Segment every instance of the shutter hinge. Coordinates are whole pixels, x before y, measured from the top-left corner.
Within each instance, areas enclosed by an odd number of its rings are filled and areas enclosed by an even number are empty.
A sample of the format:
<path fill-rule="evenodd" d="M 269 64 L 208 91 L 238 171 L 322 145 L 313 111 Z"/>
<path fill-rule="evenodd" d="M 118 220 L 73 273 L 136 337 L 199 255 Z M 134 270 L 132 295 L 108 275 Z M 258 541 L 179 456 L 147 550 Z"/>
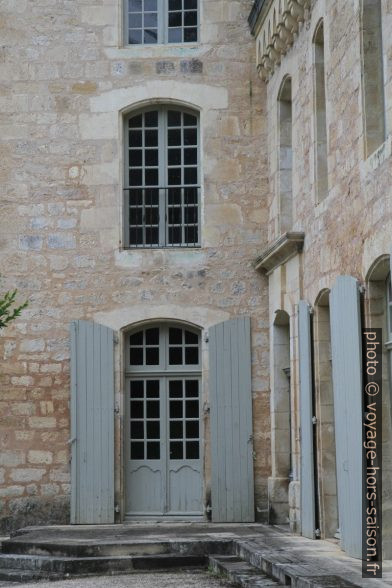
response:
<path fill-rule="evenodd" d="M 114 412 L 115 414 L 119 414 L 120 412 L 120 408 L 118 404 L 119 403 L 116 403 L 114 408 Z"/>
<path fill-rule="evenodd" d="M 120 513 L 120 506 L 117 504 L 116 504 L 114 509 L 115 513 Z"/>
<path fill-rule="evenodd" d="M 208 402 L 205 402 L 203 406 L 203 413 L 205 414 L 209 414 L 210 412 L 210 406 Z"/>
<path fill-rule="evenodd" d="M 315 536 L 316 538 L 320 538 L 321 537 L 321 533 L 320 529 L 316 529 L 315 532 Z"/>
<path fill-rule="evenodd" d="M 204 340 L 207 344 L 209 341 L 209 336 L 208 331 L 205 335 Z"/>
<path fill-rule="evenodd" d="M 117 334 L 114 334 L 113 339 L 113 341 L 115 345 L 119 344 L 119 338 Z"/>
<path fill-rule="evenodd" d="M 312 419 L 312 424 L 314 425 L 318 424 L 318 420 L 316 416 L 313 416 Z"/>

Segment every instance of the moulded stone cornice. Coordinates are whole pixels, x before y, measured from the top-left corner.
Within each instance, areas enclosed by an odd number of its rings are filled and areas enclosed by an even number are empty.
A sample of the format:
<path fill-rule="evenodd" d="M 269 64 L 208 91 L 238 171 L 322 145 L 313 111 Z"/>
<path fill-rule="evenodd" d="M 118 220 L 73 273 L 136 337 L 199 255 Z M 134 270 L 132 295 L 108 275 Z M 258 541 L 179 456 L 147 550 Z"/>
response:
<path fill-rule="evenodd" d="M 255 269 L 269 273 L 292 257 L 296 254 L 302 251 L 305 237 L 304 232 L 287 232 L 278 238 L 263 251 L 257 258 L 254 263 Z"/>
<path fill-rule="evenodd" d="M 275 70 L 281 63 L 284 56 L 293 44 L 295 36 L 298 32 L 301 24 L 309 19 L 312 5 L 311 0 L 274 0 L 268 2 L 258 0 L 253 8 L 249 21 L 252 25 L 252 32 L 259 31 L 257 35 L 257 66 L 260 76 L 267 82 L 273 74 Z M 258 21 L 255 20 L 255 6 L 259 4 Z"/>

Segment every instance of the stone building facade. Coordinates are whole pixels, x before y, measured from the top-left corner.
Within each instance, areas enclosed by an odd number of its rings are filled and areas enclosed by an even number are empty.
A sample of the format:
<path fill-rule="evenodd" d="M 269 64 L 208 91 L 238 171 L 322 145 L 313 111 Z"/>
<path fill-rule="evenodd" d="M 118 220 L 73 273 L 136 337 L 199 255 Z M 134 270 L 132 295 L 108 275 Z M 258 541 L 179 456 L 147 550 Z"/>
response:
<path fill-rule="evenodd" d="M 294 533 L 337 540 L 350 555 L 360 556 L 347 515 L 360 522 L 357 499 L 346 509 L 348 483 L 362 483 L 357 457 L 362 449 L 347 442 L 343 430 L 357 442 L 362 414 L 360 328 L 383 328 L 384 384 L 383 437 L 384 461 L 384 552 L 391 558 L 391 413 L 388 372 L 391 336 L 387 323 L 392 297 L 389 293 L 391 230 L 390 166 L 391 150 L 391 6 L 389 0 L 206 0 L 162 1 L 154 18 L 154 1 L 93 0 L 64 1 L 3 0 L 0 8 L 2 33 L 1 88 L 1 270 L 4 288 L 17 287 L 30 304 L 21 318 L 0 335 L 1 418 L 0 493 L 3 529 L 34 523 L 68 522 L 75 439 L 72 432 L 71 369 L 70 321 L 85 321 L 114 330 L 114 520 L 121 523 L 127 516 L 127 453 L 129 430 L 129 380 L 178 378 L 181 373 L 148 368 L 147 353 L 170 353 L 180 329 L 182 354 L 197 334 L 200 356 L 196 367 L 182 372 L 184 381 L 201 377 L 199 441 L 202 491 L 200 518 L 215 517 L 211 492 L 217 460 L 213 392 L 218 376 L 211 360 L 211 340 L 216 344 L 215 325 L 250 316 L 252 425 L 245 452 L 253 459 L 255 519 L 289 525 Z M 181 237 L 174 237 L 173 189 L 182 200 Z M 228 431 L 235 431 L 235 409 L 226 403 Z M 352 401 L 353 412 L 337 410 L 340 397 Z M 136 461 L 148 451 L 148 437 L 142 453 L 134 446 Z M 143 359 L 132 366 L 132 354 L 141 352 Z M 339 356 L 346 357 L 347 373 L 340 367 Z M 172 423 L 161 419 L 161 431 Z M 157 326 L 163 337 L 155 341 Z"/>
<path fill-rule="evenodd" d="M 257 67 L 267 89 L 266 108 L 268 123 L 269 215 L 268 245 L 258 258 L 256 267 L 269 277 L 270 374 L 271 378 L 272 470 L 269 482 L 269 497 L 275 520 L 283 523 L 289 517 L 292 530 L 304 532 L 304 521 L 313 499 L 316 513 L 309 537 L 340 538 L 343 549 L 360 558 L 361 516 L 361 461 L 355 463 L 354 454 L 361 446 L 361 412 L 362 408 L 360 338 L 346 338 L 347 317 L 359 300 L 353 331 L 366 327 L 383 329 L 384 388 L 383 405 L 383 533 L 385 555 L 391 558 L 391 387 L 388 379 L 390 327 L 388 323 L 392 213 L 390 175 L 391 159 L 391 4 L 387 1 L 349 0 L 286 1 L 275 0 L 255 3 L 250 19 L 257 46 Z M 306 489 L 306 481 L 301 479 L 301 464 L 307 461 L 308 447 L 299 441 L 306 426 L 301 408 L 304 399 L 300 364 L 308 362 L 301 352 L 299 301 L 307 304 L 310 315 L 313 356 L 309 363 L 313 381 L 314 450 L 315 456 L 314 487 Z M 349 510 L 343 488 L 345 472 L 354 485 L 350 500 L 360 499 L 352 512 L 351 525 L 344 525 L 344 518 Z M 352 284 L 353 294 L 347 308 L 337 292 L 343 283 Z M 339 393 L 345 394 L 343 381 L 352 401 L 340 422 Z M 338 362 L 339 337 L 344 343 L 343 350 L 350 375 L 348 381 Z M 356 450 L 351 448 L 347 439 L 359 439 Z M 291 382 L 282 374 L 282 368 L 290 368 Z M 303 505 L 307 495 L 311 499 L 306 508 L 301 508 L 301 485 Z M 350 542 L 354 533 L 359 537 L 355 548 Z M 357 345 L 358 357 L 348 353 Z M 342 437 L 340 429 L 348 431 L 348 438 Z"/>
<path fill-rule="evenodd" d="M 1 334 L 1 520 L 4 529 L 29 523 L 69 522 L 70 462 L 70 321 L 83 319 L 115 329 L 118 343 L 115 347 L 115 487 L 116 521 L 124 520 L 123 428 L 125 407 L 123 378 L 125 349 L 129 344 L 128 330 L 139 324 L 173 321 L 197 327 L 201 331 L 203 394 L 200 404 L 204 424 L 203 499 L 203 513 L 209 505 L 210 463 L 208 396 L 208 327 L 236 316 L 250 316 L 252 337 L 252 384 L 255 466 L 255 505 L 259 517 L 266 517 L 269 462 L 267 280 L 252 269 L 253 253 L 264 244 L 267 223 L 266 132 L 263 105 L 264 88 L 257 79 L 253 40 L 246 20 L 252 3 L 247 0 L 201 0 L 198 6 L 198 42 L 146 44 L 127 44 L 125 3 L 120 0 L 1 2 L 2 49 L 1 70 L 1 259 L 2 289 L 18 287 L 20 297 L 29 299 L 29 306 L 20 319 Z M 124 239 L 125 198 L 126 135 L 124 121 L 142 110 L 166 108 L 189 109 L 199 119 L 200 246 L 132 248 Z"/>

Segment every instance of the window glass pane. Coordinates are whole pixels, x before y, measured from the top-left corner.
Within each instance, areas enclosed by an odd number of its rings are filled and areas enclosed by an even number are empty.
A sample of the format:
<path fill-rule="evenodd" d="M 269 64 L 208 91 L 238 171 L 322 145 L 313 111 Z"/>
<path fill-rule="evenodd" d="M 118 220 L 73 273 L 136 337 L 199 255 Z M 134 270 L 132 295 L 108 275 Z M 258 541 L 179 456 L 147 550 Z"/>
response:
<path fill-rule="evenodd" d="M 183 459 L 183 443 L 181 442 L 171 442 L 170 445 L 170 459 L 174 460 L 177 459 Z"/>
<path fill-rule="evenodd" d="M 168 172 L 168 184 L 171 185 L 181 185 L 182 181 L 181 175 L 181 168 L 170 168 Z"/>
<path fill-rule="evenodd" d="M 186 418 L 198 418 L 199 414 L 199 402 L 196 400 L 187 400 L 186 403 Z"/>
<path fill-rule="evenodd" d="M 199 436 L 199 422 L 197 421 L 186 421 L 186 437 L 189 439 L 197 439 Z"/>
<path fill-rule="evenodd" d="M 147 401 L 147 418 L 159 418 L 160 414 L 160 408 L 159 410 L 160 405 L 159 401 L 156 401 L 151 400 Z"/>
<path fill-rule="evenodd" d="M 146 348 L 146 365 L 151 365 L 149 366 L 155 365 L 159 365 L 159 348 L 157 347 L 152 347 L 150 348 Z"/>
<path fill-rule="evenodd" d="M 132 381 L 130 390 L 131 398 L 143 398 L 144 394 L 144 390 L 143 381 Z"/>
<path fill-rule="evenodd" d="M 177 126 L 181 126 L 181 112 L 177 111 L 168 111 L 168 126 L 170 127 Z"/>
<path fill-rule="evenodd" d="M 184 31 L 184 42 L 197 42 L 197 28 L 185 28 Z"/>
<path fill-rule="evenodd" d="M 142 30 L 138 29 L 133 29 L 129 30 L 129 44 L 141 44 L 143 36 L 142 35 Z"/>
<path fill-rule="evenodd" d="M 169 211 L 169 223 L 172 224 L 181 224 L 182 220 L 182 210 L 179 206 L 175 208 L 170 208 Z"/>
<path fill-rule="evenodd" d="M 184 8 L 185 10 L 192 9 L 197 9 L 197 1 L 199 0 L 184 0 Z"/>
<path fill-rule="evenodd" d="M 187 145 L 197 145 L 197 129 L 190 128 L 186 128 L 185 130 L 184 128 L 184 144 Z"/>
<path fill-rule="evenodd" d="M 157 0 L 144 0 L 144 7 L 145 11 L 157 11 Z"/>
<path fill-rule="evenodd" d="M 197 168 L 185 168 L 184 175 L 184 184 L 197 184 L 198 177 Z"/>
<path fill-rule="evenodd" d="M 148 186 L 153 186 L 158 185 L 158 178 L 159 178 L 158 174 L 158 170 L 153 168 L 148 168 L 146 169 L 145 170 L 145 185 Z"/>
<path fill-rule="evenodd" d="M 144 24 L 145 28 L 150 29 L 157 29 L 157 13 L 147 13 L 147 11 L 144 15 Z"/>
<path fill-rule="evenodd" d="M 141 128 L 142 126 L 142 115 L 139 115 L 130 119 L 129 120 L 129 128 Z"/>
<path fill-rule="evenodd" d="M 129 22 L 130 28 L 139 29 L 137 28 L 142 28 L 143 24 L 143 17 L 142 13 L 134 13 L 130 14 Z"/>
<path fill-rule="evenodd" d="M 140 459 L 140 460 L 144 459 L 144 443 L 142 442 L 132 442 L 131 445 L 131 459 L 136 459 L 136 460 Z"/>
<path fill-rule="evenodd" d="M 174 11 L 178 10 L 182 10 L 183 6 L 182 5 L 183 0 L 169 0 L 169 9 L 170 11 L 174 10 Z"/>
<path fill-rule="evenodd" d="M 144 439 L 144 422 L 142 421 L 132 421 L 131 424 L 131 438 L 134 439 Z"/>
<path fill-rule="evenodd" d="M 143 348 L 131 348 L 130 355 L 130 365 L 136 366 L 141 365 L 143 365 Z"/>
<path fill-rule="evenodd" d="M 159 439 L 160 437 L 160 422 L 158 421 L 147 421 L 147 439 Z"/>
<path fill-rule="evenodd" d="M 197 347 L 186 347 L 185 352 L 185 364 L 188 365 L 197 365 L 199 362 L 199 351 Z"/>
<path fill-rule="evenodd" d="M 170 401 L 170 418 L 173 419 L 182 418 L 183 416 L 183 405 L 182 401 Z"/>
<path fill-rule="evenodd" d="M 168 164 L 171 165 L 181 165 L 181 149 L 169 149 L 168 152 Z"/>
<path fill-rule="evenodd" d="M 188 149 L 184 149 L 184 164 L 187 165 L 197 164 L 197 149 L 195 148 L 186 148 Z"/>
<path fill-rule="evenodd" d="M 135 333 L 130 336 L 130 344 L 133 345 L 143 345 L 143 331 L 138 331 L 140 332 Z"/>
<path fill-rule="evenodd" d="M 167 192 L 169 192 L 168 199 L 168 203 L 173 205 L 176 204 L 181 204 L 181 190 L 179 189 L 171 189 Z"/>
<path fill-rule="evenodd" d="M 169 390 L 170 398 L 182 397 L 183 385 L 182 381 L 180 380 L 171 380 L 169 384 Z"/>
<path fill-rule="evenodd" d="M 171 421 L 170 424 L 170 439 L 182 439 L 183 437 L 183 422 L 181 421 Z"/>
<path fill-rule="evenodd" d="M 186 11 L 184 14 L 184 26 L 196 26 L 197 24 L 197 12 L 195 11 Z"/>
<path fill-rule="evenodd" d="M 134 167 L 142 166 L 143 162 L 143 151 L 141 150 L 132 149 L 130 152 L 130 164 L 133 168 Z"/>
<path fill-rule="evenodd" d="M 160 459 L 160 443 L 158 442 L 148 442 L 147 445 L 147 459 Z"/>
<path fill-rule="evenodd" d="M 144 43 L 147 44 L 156 44 L 157 42 L 158 37 L 157 30 L 155 29 L 149 29 L 144 31 Z"/>
<path fill-rule="evenodd" d="M 168 35 L 168 39 L 170 43 L 178 43 L 182 42 L 182 29 L 180 28 L 170 28 L 169 31 Z"/>
<path fill-rule="evenodd" d="M 186 445 L 186 459 L 199 459 L 199 443 L 197 442 L 191 441 L 193 442 L 187 442 Z"/>
<path fill-rule="evenodd" d="M 146 384 L 146 394 L 147 398 L 155 398 L 159 397 L 159 380 L 148 380 Z"/>
<path fill-rule="evenodd" d="M 160 329 L 158 328 L 149 328 L 151 329 L 146 329 L 146 345 L 159 345 L 159 337 Z"/>
<path fill-rule="evenodd" d="M 180 347 L 173 347 L 169 349 L 169 364 L 172 365 L 180 365 L 183 363 L 182 354 L 182 348 Z"/>
<path fill-rule="evenodd" d="M 187 381 L 186 382 L 186 397 L 198 397 L 199 391 L 199 382 L 196 380 L 189 380 Z"/>
<path fill-rule="evenodd" d="M 141 401 L 131 401 L 131 419 L 142 419 L 144 416 L 144 403 Z"/>
<path fill-rule="evenodd" d="M 128 0 L 129 11 L 132 12 L 141 12 L 143 8 L 143 0 Z"/>
<path fill-rule="evenodd" d="M 169 27 L 181 27 L 182 25 L 182 12 L 173 12 L 169 13 Z"/>
<path fill-rule="evenodd" d="M 181 145 L 181 130 L 177 129 L 169 129 L 168 134 L 168 145 L 171 146 L 176 146 Z"/>
<path fill-rule="evenodd" d="M 158 166 L 158 150 L 156 149 L 149 149 L 145 151 L 145 165 L 148 166 Z"/>
<path fill-rule="evenodd" d="M 169 344 L 182 344 L 183 338 L 183 330 L 180 328 L 170 328 L 169 331 Z"/>
<path fill-rule="evenodd" d="M 145 113 L 145 126 L 148 127 L 157 127 L 158 125 L 158 112 L 156 111 L 150 111 Z"/>
<path fill-rule="evenodd" d="M 141 147 L 142 145 L 142 131 L 139 131 L 133 130 L 129 132 L 129 146 L 132 147 Z"/>

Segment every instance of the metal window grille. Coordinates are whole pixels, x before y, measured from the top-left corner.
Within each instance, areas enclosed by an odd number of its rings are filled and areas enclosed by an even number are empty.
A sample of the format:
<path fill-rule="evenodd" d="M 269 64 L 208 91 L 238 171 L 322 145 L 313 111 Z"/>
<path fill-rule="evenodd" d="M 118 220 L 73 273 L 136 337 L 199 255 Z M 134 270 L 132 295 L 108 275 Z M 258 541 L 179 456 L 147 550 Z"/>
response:
<path fill-rule="evenodd" d="M 126 221 L 126 245 L 133 248 L 176 247 L 196 247 L 200 245 L 200 198 L 199 173 L 199 139 L 198 116 L 192 112 L 161 107 L 144 111 L 130 117 L 126 123 L 127 147 L 126 159 L 127 163 L 125 196 L 127 216 Z"/>
<path fill-rule="evenodd" d="M 194 43 L 198 41 L 198 0 L 125 0 L 126 33 L 126 44 L 186 43 Z"/>

